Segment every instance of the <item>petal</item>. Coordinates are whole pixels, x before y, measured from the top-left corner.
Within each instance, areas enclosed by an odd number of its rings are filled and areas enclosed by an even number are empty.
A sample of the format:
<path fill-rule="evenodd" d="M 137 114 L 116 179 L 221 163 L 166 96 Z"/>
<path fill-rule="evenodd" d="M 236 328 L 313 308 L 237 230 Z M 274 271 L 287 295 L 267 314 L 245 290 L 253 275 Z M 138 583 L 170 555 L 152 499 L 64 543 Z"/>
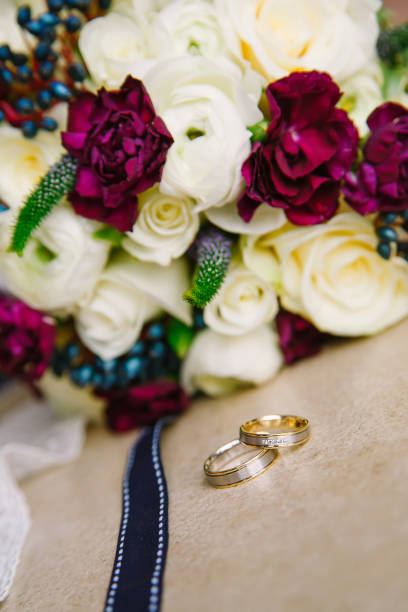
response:
<path fill-rule="evenodd" d="M 182 296 L 190 288 L 190 276 L 187 262 L 183 259 L 173 260 L 169 266 L 162 266 L 152 263 L 139 261 L 124 253 L 119 253 L 114 258 L 109 267 L 109 273 L 118 281 L 128 285 L 157 301 L 163 309 L 188 325 L 192 324 L 191 307 L 183 300 Z"/>
<path fill-rule="evenodd" d="M 100 197 L 101 193 L 101 188 L 99 180 L 91 168 L 85 166 L 81 166 L 78 170 L 76 180 L 75 188 L 79 195 L 85 198 L 96 198 Z"/>

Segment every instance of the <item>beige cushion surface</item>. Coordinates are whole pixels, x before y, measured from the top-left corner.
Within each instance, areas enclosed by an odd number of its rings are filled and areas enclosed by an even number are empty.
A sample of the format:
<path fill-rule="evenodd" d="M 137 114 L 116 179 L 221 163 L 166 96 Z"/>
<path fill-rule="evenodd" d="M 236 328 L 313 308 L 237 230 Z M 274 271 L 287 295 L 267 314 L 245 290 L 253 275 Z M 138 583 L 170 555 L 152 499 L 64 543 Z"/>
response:
<path fill-rule="evenodd" d="M 170 496 L 170 538 L 162 612 L 241 611 L 315 612 L 407 610 L 408 592 L 408 321 L 374 338 L 343 343 L 285 370 L 266 386 L 219 400 L 201 399 L 164 434 L 162 449 Z M 61 612 L 102 610 L 114 555 L 121 505 L 121 481 L 127 453 L 136 435 L 117 436 L 94 428 L 89 434 L 84 453 L 78 461 L 25 482 L 23 487 L 32 510 L 33 523 L 12 592 L 0 612 L 57 610 Z M 282 450 L 279 459 L 263 475 L 241 486 L 219 490 L 211 488 L 203 479 L 202 464 L 207 455 L 225 442 L 236 437 L 240 423 L 254 416 L 275 412 L 304 415 L 312 422 L 312 436 L 308 443 L 293 450 Z"/>

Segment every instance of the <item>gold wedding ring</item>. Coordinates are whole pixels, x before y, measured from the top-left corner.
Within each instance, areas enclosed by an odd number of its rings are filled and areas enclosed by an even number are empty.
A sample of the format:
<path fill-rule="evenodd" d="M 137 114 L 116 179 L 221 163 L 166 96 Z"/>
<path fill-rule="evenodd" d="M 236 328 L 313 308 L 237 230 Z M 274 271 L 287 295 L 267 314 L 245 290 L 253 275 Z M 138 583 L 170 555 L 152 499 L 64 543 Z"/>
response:
<path fill-rule="evenodd" d="M 279 453 L 277 449 L 273 448 L 264 448 L 257 450 L 246 445 L 241 444 L 239 440 L 234 440 L 221 447 L 211 455 L 207 459 L 204 464 L 204 471 L 208 481 L 213 487 L 222 488 L 235 486 L 251 479 L 264 472 L 276 459 Z M 242 460 L 242 454 L 253 455 L 249 458 Z"/>
<path fill-rule="evenodd" d="M 269 415 L 247 421 L 240 428 L 240 441 L 248 445 L 269 448 L 286 447 L 298 445 L 307 441 L 310 435 L 310 427 L 308 419 L 301 417 L 290 415 Z"/>

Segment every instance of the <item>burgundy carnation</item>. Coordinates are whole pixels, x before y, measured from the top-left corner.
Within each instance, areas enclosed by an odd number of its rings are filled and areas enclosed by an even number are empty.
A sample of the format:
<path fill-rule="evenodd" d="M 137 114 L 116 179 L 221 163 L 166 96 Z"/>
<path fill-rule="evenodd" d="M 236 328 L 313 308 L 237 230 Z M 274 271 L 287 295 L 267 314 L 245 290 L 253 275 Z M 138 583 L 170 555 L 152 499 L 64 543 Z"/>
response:
<path fill-rule="evenodd" d="M 189 401 L 188 396 L 178 383 L 170 381 L 160 381 L 121 391 L 108 392 L 104 395 L 109 401 L 107 412 L 107 420 L 110 427 L 117 432 L 124 432 L 137 427 L 155 423 L 159 418 L 186 410 Z"/>
<path fill-rule="evenodd" d="M 55 338 L 55 326 L 53 320 L 41 313 L 29 307 L 22 302 L 7 296 L 0 295 L 0 370 L 9 376 L 19 376 L 31 381 L 40 378 L 44 373 L 51 359 Z"/>
<path fill-rule="evenodd" d="M 300 316 L 281 309 L 276 318 L 276 323 L 280 344 L 284 357 L 285 363 L 290 364 L 319 352 L 327 335 L 321 332 L 311 323 Z"/>
<path fill-rule="evenodd" d="M 344 194 L 347 201 L 356 211 L 363 215 L 379 211 L 400 211 L 408 208 L 408 110 L 398 104 L 388 102 L 375 109 L 368 118 L 367 123 L 370 129 L 370 135 L 363 149 L 364 158 L 356 174 L 347 173 Z"/>
<path fill-rule="evenodd" d="M 243 164 L 242 171 L 247 187 L 238 204 L 239 215 L 248 223 L 261 203 L 284 209 L 289 220 L 296 225 L 309 225 L 322 222 L 332 217 L 337 210 L 341 179 L 350 168 L 357 154 L 358 132 L 344 111 L 335 107 L 341 95 L 340 90 L 328 74 L 314 71 L 293 74 L 269 84 L 266 93 L 272 118 L 268 129 L 265 143 L 256 142 L 249 157 Z"/>
<path fill-rule="evenodd" d="M 79 160 L 75 189 L 70 195 L 70 199 L 77 213 L 88 218 L 104 221 L 122 231 L 131 230 L 137 218 L 137 194 L 144 191 L 160 180 L 168 149 L 174 141 L 161 118 L 156 115 L 150 98 L 142 82 L 129 76 L 118 91 L 108 91 L 101 89 L 97 95 L 83 93 L 69 107 L 68 131 L 62 134 L 62 143 L 72 156 Z"/>

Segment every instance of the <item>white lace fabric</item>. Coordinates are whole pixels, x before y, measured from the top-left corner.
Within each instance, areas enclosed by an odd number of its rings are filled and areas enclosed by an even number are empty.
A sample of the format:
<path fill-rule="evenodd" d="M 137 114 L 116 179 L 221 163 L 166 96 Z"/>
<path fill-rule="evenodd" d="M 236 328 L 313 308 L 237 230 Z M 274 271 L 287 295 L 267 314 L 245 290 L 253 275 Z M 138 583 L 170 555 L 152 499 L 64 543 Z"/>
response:
<path fill-rule="evenodd" d="M 27 533 L 30 527 L 30 519 L 29 510 L 24 496 L 18 485 L 18 481 L 35 474 L 47 468 L 72 461 L 78 457 L 83 445 L 85 426 L 85 421 L 81 418 L 62 420 L 54 415 L 48 405 L 43 401 L 24 400 L 21 404 L 0 417 L 0 602 L 6 598 L 10 590 Z"/>

